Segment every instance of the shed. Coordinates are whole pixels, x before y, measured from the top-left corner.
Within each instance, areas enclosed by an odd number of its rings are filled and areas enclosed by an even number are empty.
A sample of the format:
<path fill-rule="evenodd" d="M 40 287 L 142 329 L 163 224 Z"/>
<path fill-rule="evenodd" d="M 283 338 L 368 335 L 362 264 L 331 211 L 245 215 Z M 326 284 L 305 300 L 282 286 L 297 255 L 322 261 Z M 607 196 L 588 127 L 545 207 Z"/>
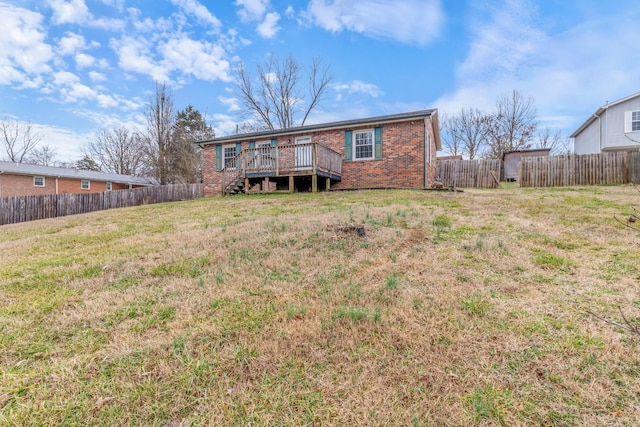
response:
<path fill-rule="evenodd" d="M 538 149 L 518 150 L 508 151 L 503 153 L 502 161 L 503 163 L 503 172 L 502 180 L 507 181 L 518 181 L 518 175 L 520 160 L 524 157 L 549 156 L 550 152 L 550 148 L 540 148 Z"/>

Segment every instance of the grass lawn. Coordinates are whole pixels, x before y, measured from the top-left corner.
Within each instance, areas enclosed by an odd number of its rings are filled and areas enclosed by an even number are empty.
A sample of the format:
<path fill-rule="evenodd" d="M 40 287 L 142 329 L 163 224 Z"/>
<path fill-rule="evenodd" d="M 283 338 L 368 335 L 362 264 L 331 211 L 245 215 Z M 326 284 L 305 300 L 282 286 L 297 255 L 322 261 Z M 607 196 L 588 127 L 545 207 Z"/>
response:
<path fill-rule="evenodd" d="M 640 195 L 630 186 L 585 188 L 470 190 L 460 193 L 413 191 L 369 191 L 313 194 L 235 196 L 122 209 L 0 227 L 0 425 L 138 425 L 143 426 L 260 425 L 458 426 L 463 425 L 640 426 L 640 337 L 589 315 L 588 309 L 621 323 L 619 306 L 631 323 L 640 323 L 640 234 L 615 222 L 640 204 Z M 350 231 L 349 226 L 364 226 L 366 237 Z"/>

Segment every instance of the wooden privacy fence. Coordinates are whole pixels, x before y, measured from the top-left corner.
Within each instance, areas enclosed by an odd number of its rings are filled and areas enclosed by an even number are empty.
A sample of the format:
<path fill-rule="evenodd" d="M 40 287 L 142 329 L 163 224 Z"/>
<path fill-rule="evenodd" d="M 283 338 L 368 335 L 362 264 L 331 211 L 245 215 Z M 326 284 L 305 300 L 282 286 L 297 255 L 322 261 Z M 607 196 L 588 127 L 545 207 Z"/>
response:
<path fill-rule="evenodd" d="M 198 198 L 203 197 L 203 184 L 181 184 L 138 188 L 127 190 L 118 190 L 96 193 L 70 193 L 55 195 L 23 196 L 0 198 L 0 225 L 85 213 L 115 208 L 135 206 Z"/>
<path fill-rule="evenodd" d="M 522 158 L 519 167 L 519 181 L 521 187 L 541 187 L 616 184 L 622 184 L 640 181 L 640 151 L 632 152 L 617 152 L 583 155 L 567 155 L 544 157 L 530 157 Z"/>
<path fill-rule="evenodd" d="M 498 159 L 487 159 L 483 160 L 438 160 L 437 164 L 438 166 L 437 175 L 445 186 L 461 187 L 490 188 L 497 188 L 499 185 L 499 179 L 501 167 L 501 161 Z"/>

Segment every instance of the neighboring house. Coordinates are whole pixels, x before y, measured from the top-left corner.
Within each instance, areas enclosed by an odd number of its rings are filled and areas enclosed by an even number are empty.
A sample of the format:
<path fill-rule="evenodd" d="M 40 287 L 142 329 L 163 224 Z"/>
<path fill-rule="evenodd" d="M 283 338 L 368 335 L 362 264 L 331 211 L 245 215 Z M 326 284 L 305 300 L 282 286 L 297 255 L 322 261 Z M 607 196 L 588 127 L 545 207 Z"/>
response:
<path fill-rule="evenodd" d="M 574 139 L 575 154 L 593 154 L 605 151 L 620 151 L 640 148 L 640 92 L 630 96 L 614 102 L 608 103 L 601 107 L 578 128 L 570 137 Z"/>
<path fill-rule="evenodd" d="M 519 178 L 519 166 L 520 160 L 524 157 L 545 156 L 549 156 L 550 152 L 550 148 L 545 148 L 543 149 L 537 149 L 519 150 L 507 151 L 503 153 L 502 161 L 503 167 L 503 173 L 502 180 L 509 181 L 517 181 Z"/>
<path fill-rule="evenodd" d="M 138 177 L 66 168 L 62 168 L 0 161 L 0 197 L 5 197 L 33 195 L 100 192 L 154 185 L 149 179 Z"/>
<path fill-rule="evenodd" d="M 227 136 L 197 142 L 203 147 L 204 169 L 204 191 L 207 196 L 244 191 L 316 191 L 324 189 L 427 188 L 434 182 L 436 171 L 436 151 L 441 149 L 436 109 L 415 112 L 313 125 L 293 128 Z"/>

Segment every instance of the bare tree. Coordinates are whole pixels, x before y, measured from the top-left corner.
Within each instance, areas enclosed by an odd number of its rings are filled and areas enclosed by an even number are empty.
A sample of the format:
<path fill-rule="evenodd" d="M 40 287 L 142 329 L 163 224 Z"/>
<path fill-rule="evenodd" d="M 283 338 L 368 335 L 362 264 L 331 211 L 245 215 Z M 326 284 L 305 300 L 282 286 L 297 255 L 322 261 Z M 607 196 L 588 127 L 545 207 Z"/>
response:
<path fill-rule="evenodd" d="M 113 129 L 103 129 L 97 132 L 92 142 L 88 143 L 86 154 L 98 164 L 100 169 L 109 173 L 129 175 L 143 175 L 146 170 L 145 153 L 145 149 L 140 136 L 124 127 L 120 127 Z"/>
<path fill-rule="evenodd" d="M 463 109 L 456 115 L 448 117 L 444 120 L 444 145 L 451 154 L 461 154 L 466 156 L 471 160 L 479 157 L 488 142 L 491 117 L 477 109 Z"/>
<path fill-rule="evenodd" d="M 294 57 L 290 55 L 280 62 L 272 56 L 263 64 L 257 64 L 258 78 L 255 84 L 249 71 L 242 64 L 238 70 L 238 77 L 236 85 L 239 97 L 244 105 L 246 116 L 255 120 L 258 124 L 257 128 L 272 130 L 304 125 L 309 115 L 322 101 L 332 79 L 329 73 L 329 68 L 323 66 L 320 60 L 314 59 L 308 69 L 306 88 L 303 88 L 303 70 Z"/>
<path fill-rule="evenodd" d="M 42 135 L 35 131 L 30 122 L 22 122 L 15 120 L 5 118 L 0 121 L 0 132 L 1 142 L 7 155 L 6 159 L 11 162 L 20 163 L 25 162 L 28 158 L 29 154 L 33 151 L 42 139 Z"/>
<path fill-rule="evenodd" d="M 529 148 L 536 134 L 537 127 L 536 116 L 536 110 L 533 98 L 524 95 L 516 90 L 514 90 L 507 95 L 503 95 L 497 100 L 495 113 L 492 116 L 491 124 L 489 128 L 489 135 L 488 150 L 485 155 L 490 158 L 501 158 L 504 152 Z"/>
<path fill-rule="evenodd" d="M 34 149 L 29 157 L 26 162 L 32 164 L 40 165 L 45 166 L 56 166 L 56 162 L 55 160 L 57 153 L 55 149 L 48 145 L 45 145 Z"/>
<path fill-rule="evenodd" d="M 462 155 L 462 141 L 454 130 L 456 126 L 456 122 L 457 116 L 452 116 L 443 114 L 441 122 L 441 135 L 443 147 L 445 152 L 451 155 Z"/>
<path fill-rule="evenodd" d="M 538 132 L 537 136 L 538 140 L 537 139 L 536 147 L 541 148 L 549 148 L 552 155 L 559 154 L 568 154 L 571 152 L 570 145 L 568 138 L 563 137 L 562 133 L 559 129 L 553 134 L 548 126 L 542 130 Z"/>
<path fill-rule="evenodd" d="M 175 123 L 176 116 L 174 106 L 173 95 L 167 87 L 165 83 L 160 83 L 156 82 L 155 96 L 151 97 L 146 115 L 146 128 L 142 135 L 145 146 L 146 156 L 153 174 L 160 184 L 163 185 L 172 182 L 171 170 L 170 165 L 171 159 L 170 154 L 173 142 L 172 133 Z"/>

